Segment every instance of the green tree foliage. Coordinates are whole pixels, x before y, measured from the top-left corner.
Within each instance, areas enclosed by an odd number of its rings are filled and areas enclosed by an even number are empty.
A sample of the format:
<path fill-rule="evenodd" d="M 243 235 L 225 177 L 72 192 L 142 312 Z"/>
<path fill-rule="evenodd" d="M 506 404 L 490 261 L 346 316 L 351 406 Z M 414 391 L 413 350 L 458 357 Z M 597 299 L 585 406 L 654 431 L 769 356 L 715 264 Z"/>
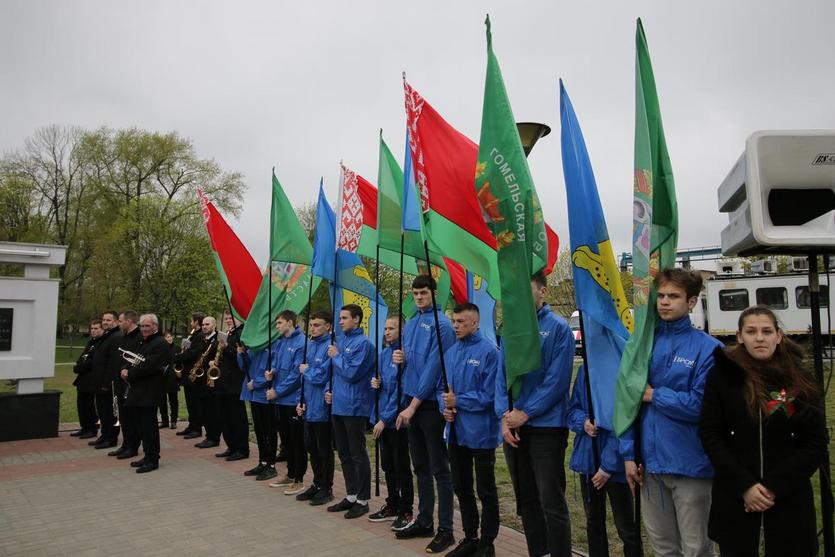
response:
<path fill-rule="evenodd" d="M 66 264 L 60 268 L 59 323 L 65 328 L 85 323 L 106 308 L 156 312 L 166 324 L 183 323 L 194 309 L 216 313 L 226 307 L 200 210 L 197 188 L 201 188 L 225 215 L 238 215 L 244 186 L 241 174 L 223 170 L 215 160 L 199 158 L 191 141 L 174 132 L 162 134 L 134 128 L 117 130 L 106 128 L 90 131 L 69 127 L 50 126 L 36 130 L 20 150 L 0 158 L 0 239 L 60 244 L 68 247 Z"/>

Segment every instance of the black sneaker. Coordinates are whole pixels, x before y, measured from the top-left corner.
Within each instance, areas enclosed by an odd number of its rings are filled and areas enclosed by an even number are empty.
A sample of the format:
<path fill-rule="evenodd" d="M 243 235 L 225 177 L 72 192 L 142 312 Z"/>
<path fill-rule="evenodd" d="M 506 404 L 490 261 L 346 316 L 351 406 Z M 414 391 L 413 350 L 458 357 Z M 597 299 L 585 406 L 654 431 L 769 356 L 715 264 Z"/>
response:
<path fill-rule="evenodd" d="M 412 521 L 412 512 L 406 513 L 400 513 L 394 521 L 391 526 L 391 530 L 397 532 L 401 531 L 410 525 Z"/>
<path fill-rule="evenodd" d="M 495 557 L 495 549 L 492 542 L 487 542 L 482 540 L 479 544 L 475 554 L 473 555 L 476 557 Z"/>
<path fill-rule="evenodd" d="M 431 523 L 427 525 L 420 524 L 417 520 L 413 520 L 407 527 L 397 532 L 396 533 L 396 539 L 407 539 L 419 537 L 431 537 L 435 534 L 434 525 Z"/>
<path fill-rule="evenodd" d="M 274 466 L 270 465 L 266 465 L 262 470 L 256 477 L 256 481 L 263 481 L 271 479 L 277 476 L 277 472 Z"/>
<path fill-rule="evenodd" d="M 396 511 L 392 508 L 387 505 L 383 505 L 383 507 L 378 511 L 368 516 L 368 520 L 372 522 L 381 522 L 392 521 L 396 519 L 398 515 Z"/>
<path fill-rule="evenodd" d="M 345 498 L 341 500 L 341 501 L 334 505 L 329 506 L 327 509 L 328 512 L 342 512 L 347 511 L 352 508 L 354 504 Z"/>
<path fill-rule="evenodd" d="M 301 501 L 308 501 L 314 498 L 314 496 L 318 493 L 319 489 L 316 485 L 312 485 L 304 491 L 296 495 L 296 500 Z"/>
<path fill-rule="evenodd" d="M 426 550 L 427 553 L 438 554 L 443 552 L 456 542 L 451 531 L 439 529 L 437 533 L 431 542 L 427 545 Z"/>
<path fill-rule="evenodd" d="M 447 553 L 447 557 L 469 557 L 475 555 L 479 548 L 479 540 L 476 538 L 463 538 L 454 549 Z"/>
<path fill-rule="evenodd" d="M 267 465 L 263 463 L 259 463 L 259 464 L 243 473 L 246 476 L 256 476 L 261 473 L 266 466 Z"/>
<path fill-rule="evenodd" d="M 352 519 L 357 518 L 367 513 L 369 509 L 368 503 L 362 504 L 356 501 L 349 510 L 344 514 L 344 518 L 348 519 Z"/>
<path fill-rule="evenodd" d="M 316 494 L 310 501 L 310 506 L 318 506 L 326 504 L 332 501 L 334 497 L 331 490 L 327 489 L 320 489 Z"/>

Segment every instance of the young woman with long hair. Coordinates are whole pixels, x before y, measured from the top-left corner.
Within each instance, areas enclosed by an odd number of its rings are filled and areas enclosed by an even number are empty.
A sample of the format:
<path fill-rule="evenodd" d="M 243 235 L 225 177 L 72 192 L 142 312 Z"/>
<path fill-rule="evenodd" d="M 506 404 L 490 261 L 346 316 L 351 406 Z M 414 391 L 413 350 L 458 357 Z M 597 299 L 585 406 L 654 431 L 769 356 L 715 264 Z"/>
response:
<path fill-rule="evenodd" d="M 722 557 L 755 556 L 763 543 L 766 556 L 810 557 L 818 554 L 814 500 L 810 478 L 817 469 L 827 448 L 826 430 L 820 407 L 820 393 L 811 373 L 804 363 L 803 352 L 798 345 L 783 335 L 775 314 L 765 306 L 755 306 L 742 311 L 738 322 L 737 345 L 717 353 L 716 364 L 707 381 L 700 420 L 700 436 L 705 450 L 715 469 L 709 524 L 709 537 L 718 543 Z"/>

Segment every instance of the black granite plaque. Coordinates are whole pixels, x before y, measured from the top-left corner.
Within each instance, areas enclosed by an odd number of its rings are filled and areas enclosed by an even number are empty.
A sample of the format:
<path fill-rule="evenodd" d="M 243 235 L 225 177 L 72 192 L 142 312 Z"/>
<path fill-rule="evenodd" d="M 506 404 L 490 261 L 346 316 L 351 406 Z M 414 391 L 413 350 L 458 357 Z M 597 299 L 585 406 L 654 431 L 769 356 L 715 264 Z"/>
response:
<path fill-rule="evenodd" d="M 0 351 L 10 351 L 11 349 L 13 324 L 13 308 L 0 308 Z"/>

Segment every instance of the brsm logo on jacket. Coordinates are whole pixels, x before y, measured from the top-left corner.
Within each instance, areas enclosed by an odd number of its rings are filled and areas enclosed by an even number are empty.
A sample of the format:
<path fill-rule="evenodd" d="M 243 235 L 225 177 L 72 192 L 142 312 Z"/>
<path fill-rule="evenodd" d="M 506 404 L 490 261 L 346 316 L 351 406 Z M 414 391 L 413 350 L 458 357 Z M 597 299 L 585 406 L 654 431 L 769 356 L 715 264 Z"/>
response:
<path fill-rule="evenodd" d="M 428 331 L 432 329 L 432 327 L 430 324 L 426 323 L 420 323 L 420 326 L 426 330 L 428 330 Z"/>
<path fill-rule="evenodd" d="M 475 358 L 471 358 L 467 360 L 467 365 L 470 365 L 476 367 L 480 366 L 480 360 L 474 359 Z"/>
<path fill-rule="evenodd" d="M 540 330 L 539 333 L 542 338 L 548 338 L 550 335 L 550 331 L 548 330 Z"/>
<path fill-rule="evenodd" d="M 687 367 L 691 368 L 695 367 L 695 360 L 686 358 L 681 356 L 674 356 L 673 363 L 682 364 Z"/>

